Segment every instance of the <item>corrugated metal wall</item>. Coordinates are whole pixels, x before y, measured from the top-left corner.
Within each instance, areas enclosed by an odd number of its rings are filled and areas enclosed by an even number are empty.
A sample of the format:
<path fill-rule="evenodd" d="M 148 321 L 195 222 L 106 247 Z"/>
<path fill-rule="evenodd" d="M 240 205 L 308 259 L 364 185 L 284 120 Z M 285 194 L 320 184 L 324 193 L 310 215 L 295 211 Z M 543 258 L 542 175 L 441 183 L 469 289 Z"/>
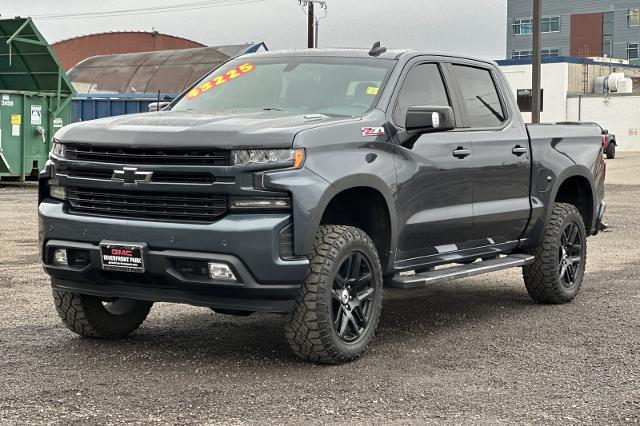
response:
<path fill-rule="evenodd" d="M 111 32 L 82 36 L 60 41 L 52 44 L 52 48 L 65 70 L 69 70 L 79 62 L 87 58 L 98 55 L 105 55 L 123 53 L 128 53 L 204 47 L 201 43 L 182 38 L 155 32 Z"/>
<path fill-rule="evenodd" d="M 145 95 L 141 96 L 137 96 L 134 94 L 125 94 L 118 97 L 101 96 L 78 96 L 73 99 L 72 103 L 71 118 L 72 122 L 84 121 L 107 117 L 144 112 L 148 112 L 148 107 L 150 103 L 157 102 L 157 98 L 153 98 Z M 168 101 L 176 97 L 179 94 L 163 94 L 160 98 L 161 102 Z"/>

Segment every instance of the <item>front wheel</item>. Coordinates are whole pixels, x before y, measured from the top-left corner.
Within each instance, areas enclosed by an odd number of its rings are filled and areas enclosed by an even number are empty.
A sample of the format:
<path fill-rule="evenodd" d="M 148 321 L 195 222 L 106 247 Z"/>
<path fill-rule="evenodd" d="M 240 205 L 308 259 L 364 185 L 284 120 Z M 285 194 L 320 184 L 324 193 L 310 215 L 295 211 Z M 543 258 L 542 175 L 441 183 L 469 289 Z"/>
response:
<path fill-rule="evenodd" d="M 146 318 L 152 306 L 152 302 L 147 302 L 118 298 L 107 300 L 92 296 L 54 289 L 53 294 L 55 306 L 59 316 L 70 330 L 82 336 L 87 337 L 115 339 L 125 337 L 139 327 Z"/>
<path fill-rule="evenodd" d="M 563 203 L 554 203 L 552 215 L 547 227 L 542 243 L 531 253 L 535 256 L 535 262 L 523 268 L 523 274 L 526 288 L 530 296 L 539 303 L 567 303 L 573 300 L 579 292 L 584 277 L 587 253 L 586 231 L 581 215 L 575 206 Z"/>
<path fill-rule="evenodd" d="M 327 364 L 336 364 L 351 361 L 364 353 L 373 337 L 381 312 L 383 282 L 380 261 L 375 247 L 369 236 L 363 231 L 357 228 L 346 226 L 329 225 L 321 227 L 317 233 L 313 254 L 310 260 L 310 274 L 298 293 L 294 309 L 285 326 L 286 337 L 294 353 L 303 360 Z"/>

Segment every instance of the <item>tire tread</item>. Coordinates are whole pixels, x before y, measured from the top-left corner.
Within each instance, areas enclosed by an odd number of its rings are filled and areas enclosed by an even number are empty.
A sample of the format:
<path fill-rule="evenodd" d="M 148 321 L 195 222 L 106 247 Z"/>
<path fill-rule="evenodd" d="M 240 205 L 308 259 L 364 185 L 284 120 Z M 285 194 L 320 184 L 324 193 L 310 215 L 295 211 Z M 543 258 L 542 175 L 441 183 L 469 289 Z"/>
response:
<path fill-rule="evenodd" d="M 331 280 L 331 267 L 340 254 L 338 248 L 355 239 L 363 241 L 376 256 L 376 261 L 372 262 L 377 271 L 378 276 L 381 277 L 381 269 L 375 246 L 367 234 L 358 228 L 340 225 L 326 225 L 320 227 L 317 233 L 313 251 L 310 257 L 309 275 L 300 290 L 297 296 L 294 309 L 285 325 L 285 335 L 293 352 L 302 359 L 317 363 L 330 364 L 336 364 L 350 361 L 357 358 L 366 350 L 368 343 L 360 353 L 353 355 L 347 355 L 338 350 L 332 342 L 329 330 L 331 319 L 326 317 L 322 313 L 330 311 L 323 300 L 322 293 L 324 288 L 323 284 Z M 379 318 L 378 314 L 371 325 L 375 331 Z"/>
<path fill-rule="evenodd" d="M 84 337 L 97 338 L 104 338 L 111 339 L 124 337 L 136 329 L 143 323 L 151 308 L 151 303 L 139 302 L 132 314 L 127 314 L 129 318 L 128 324 L 123 328 L 115 327 L 104 320 L 104 313 L 98 310 L 102 308 L 99 301 L 94 297 L 61 290 L 53 289 L 53 298 L 57 313 L 67 328 L 75 333 Z"/>
<path fill-rule="evenodd" d="M 585 229 L 584 224 L 576 207 L 570 204 L 562 203 L 554 203 L 551 217 L 547 225 L 542 243 L 530 252 L 535 258 L 535 262 L 523 268 L 523 276 L 526 288 L 530 296 L 536 301 L 540 303 L 560 304 L 570 302 L 576 295 L 569 296 L 563 289 L 558 276 L 556 256 L 557 256 L 559 235 L 566 217 L 572 214 L 578 216 L 578 225 Z M 586 240 L 583 261 L 586 265 L 587 255 Z M 579 291 L 582 282 L 578 282 L 575 294 Z"/>

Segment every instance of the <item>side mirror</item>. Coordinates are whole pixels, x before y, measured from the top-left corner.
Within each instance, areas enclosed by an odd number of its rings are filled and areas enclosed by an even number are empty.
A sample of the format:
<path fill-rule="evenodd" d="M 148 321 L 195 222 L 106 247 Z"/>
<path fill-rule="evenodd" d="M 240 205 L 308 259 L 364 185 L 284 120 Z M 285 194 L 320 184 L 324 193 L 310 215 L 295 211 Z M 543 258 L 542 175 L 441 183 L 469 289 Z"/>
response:
<path fill-rule="evenodd" d="M 606 129 L 605 128 L 602 132 L 603 135 L 608 135 L 609 133 L 610 132 Z"/>
<path fill-rule="evenodd" d="M 441 132 L 455 129 L 455 120 L 452 108 L 447 106 L 413 106 L 408 109 L 406 116 L 405 127 L 407 131 L 415 133 L 426 133 Z"/>
<path fill-rule="evenodd" d="M 163 110 L 166 107 L 170 104 L 170 102 L 162 101 L 163 102 L 154 101 L 149 104 L 148 109 L 149 112 L 155 112 Z"/>

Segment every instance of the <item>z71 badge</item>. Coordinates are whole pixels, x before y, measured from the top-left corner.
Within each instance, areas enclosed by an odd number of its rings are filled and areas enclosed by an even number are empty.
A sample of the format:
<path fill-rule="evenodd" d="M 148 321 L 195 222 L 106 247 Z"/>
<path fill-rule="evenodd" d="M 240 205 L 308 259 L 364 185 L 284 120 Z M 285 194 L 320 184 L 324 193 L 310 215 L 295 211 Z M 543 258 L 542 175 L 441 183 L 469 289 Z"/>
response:
<path fill-rule="evenodd" d="M 384 127 L 363 127 L 362 130 L 362 135 L 363 137 L 374 136 L 383 136 L 385 135 L 385 131 Z"/>

